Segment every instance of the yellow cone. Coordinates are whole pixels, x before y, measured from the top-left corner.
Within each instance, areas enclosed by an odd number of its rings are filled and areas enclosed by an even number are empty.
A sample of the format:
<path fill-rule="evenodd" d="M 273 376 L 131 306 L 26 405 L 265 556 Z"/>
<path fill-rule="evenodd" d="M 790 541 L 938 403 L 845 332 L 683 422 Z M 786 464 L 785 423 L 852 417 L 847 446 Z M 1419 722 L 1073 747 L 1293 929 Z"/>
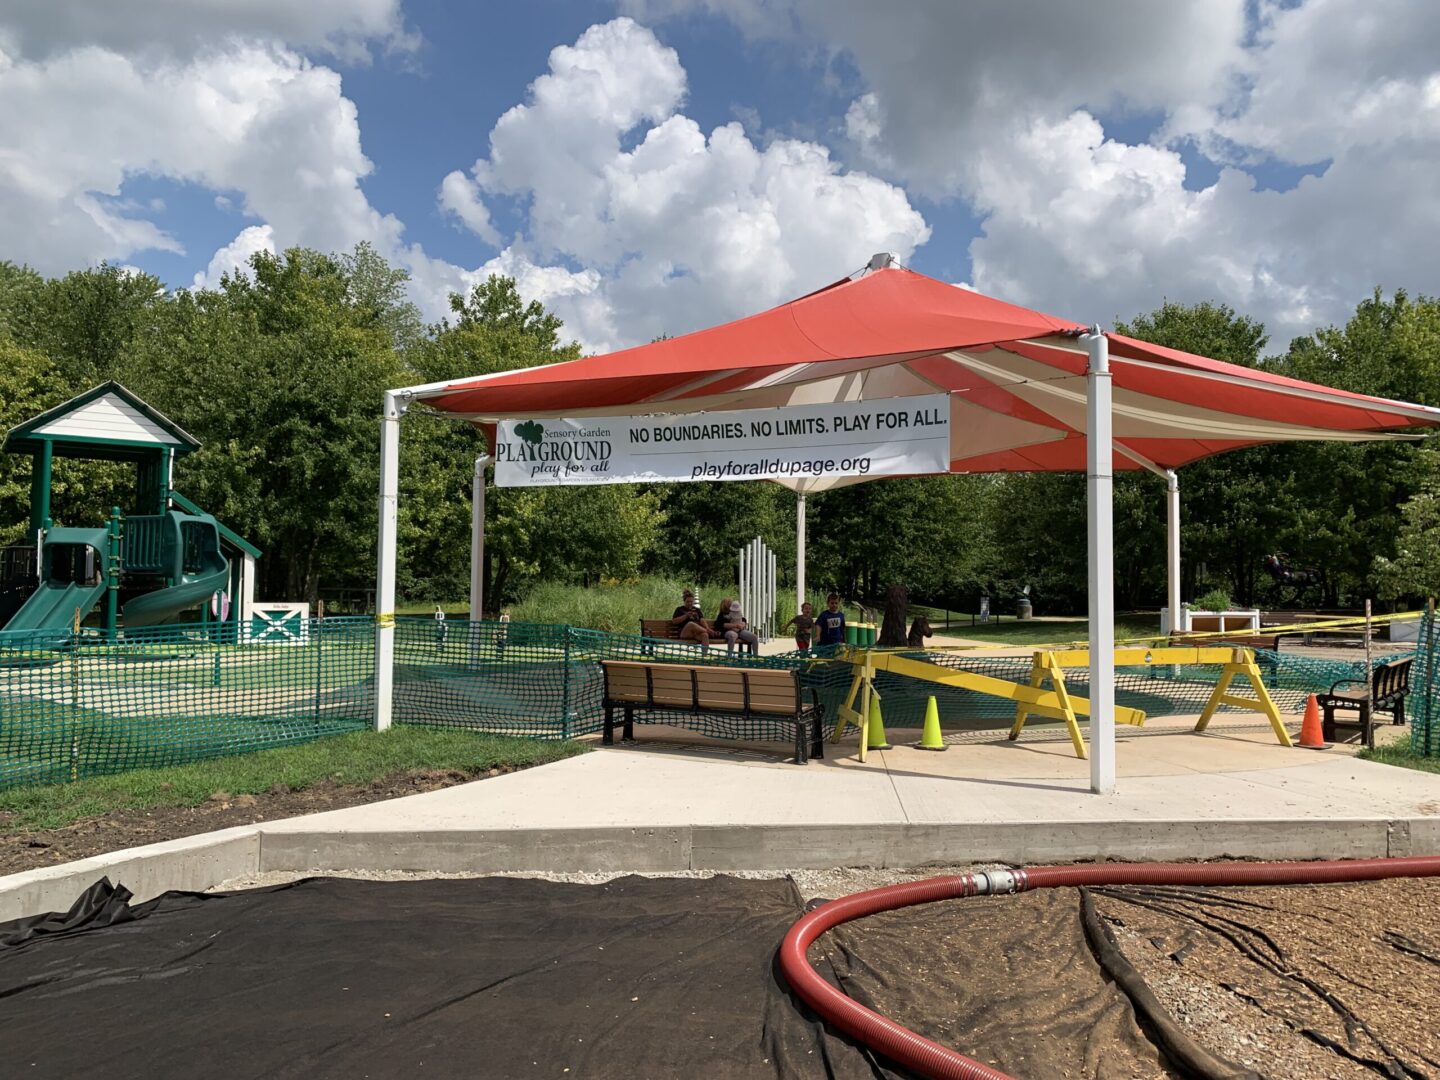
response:
<path fill-rule="evenodd" d="M 927 703 L 921 742 L 917 744 L 917 748 L 926 750 L 943 751 L 948 748 L 944 742 L 941 734 L 936 697 L 929 696 Z"/>
<path fill-rule="evenodd" d="M 867 734 L 868 749 L 883 750 L 891 749 L 884 728 L 879 696 L 872 693 Z"/>

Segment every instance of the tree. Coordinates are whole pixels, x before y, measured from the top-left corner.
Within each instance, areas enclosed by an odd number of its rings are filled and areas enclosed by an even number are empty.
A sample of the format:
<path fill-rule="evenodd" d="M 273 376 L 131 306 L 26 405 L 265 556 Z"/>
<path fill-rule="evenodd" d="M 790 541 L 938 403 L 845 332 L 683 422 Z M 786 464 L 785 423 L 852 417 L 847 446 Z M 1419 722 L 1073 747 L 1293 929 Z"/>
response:
<path fill-rule="evenodd" d="M 1440 595 L 1440 452 L 1430 448 L 1420 454 L 1416 463 L 1422 479 L 1419 490 L 1401 508 L 1401 523 L 1393 557 L 1376 556 L 1374 574 L 1380 596 L 1388 599 L 1407 599 L 1418 602 Z"/>
<path fill-rule="evenodd" d="M 48 357 L 38 351 L 22 348 L 0 334 L 0 430 L 7 430 L 66 399 L 58 371 Z M 30 508 L 31 459 L 26 455 L 0 454 L 0 547 L 21 543 L 28 527 Z"/>
<path fill-rule="evenodd" d="M 485 566 L 487 604 L 494 609 L 515 598 L 522 587 L 540 578 L 589 583 L 603 576 L 626 577 L 638 573 L 664 518 L 657 494 L 625 484 L 588 487 L 496 489 L 487 503 Z M 409 357 L 417 381 L 439 381 L 576 359 L 581 352 L 577 343 L 561 341 L 562 321 L 536 301 L 525 302 L 512 278 L 493 275 L 464 295 L 450 297 L 454 320 L 443 323 Z M 463 595 L 468 574 L 470 464 L 485 444 L 470 424 L 410 424 L 405 437 L 414 449 L 423 449 L 423 474 L 406 469 L 406 496 L 402 501 L 402 544 L 420 552 L 411 565 L 427 569 L 402 576 L 402 583 L 412 594 Z"/>

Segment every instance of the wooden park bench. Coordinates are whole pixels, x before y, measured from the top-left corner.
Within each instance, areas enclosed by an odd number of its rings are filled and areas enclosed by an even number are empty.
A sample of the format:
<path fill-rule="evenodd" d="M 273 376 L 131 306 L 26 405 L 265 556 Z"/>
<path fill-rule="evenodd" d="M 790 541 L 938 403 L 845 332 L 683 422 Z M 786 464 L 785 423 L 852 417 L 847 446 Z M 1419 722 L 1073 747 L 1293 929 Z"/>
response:
<path fill-rule="evenodd" d="M 634 741 L 633 724 L 637 713 L 712 715 L 741 719 L 794 722 L 795 763 L 804 765 L 810 757 L 823 758 L 823 708 L 814 689 L 809 690 L 810 702 L 805 702 L 796 670 L 677 664 L 648 661 L 601 660 L 604 677 L 604 723 L 602 744 L 613 745 L 615 709 L 623 710 L 623 740 Z"/>
<path fill-rule="evenodd" d="M 1323 739 L 1335 742 L 1337 726 L 1358 727 L 1366 747 L 1374 747 L 1373 718 L 1375 713 L 1388 713 L 1396 725 L 1405 724 L 1405 699 L 1409 691 L 1409 681 L 1413 658 L 1404 658 L 1380 665 L 1373 671 L 1369 696 L 1363 691 L 1363 680 L 1351 679 L 1341 680 L 1332 685 L 1329 692 L 1317 697 L 1323 714 L 1322 727 Z M 1358 712 L 1358 718 L 1353 721 L 1335 716 L 1338 710 Z M 1348 684 L 1359 684 L 1362 690 L 1337 693 L 1338 688 Z"/>
<path fill-rule="evenodd" d="M 672 624 L 669 619 L 641 619 L 640 624 L 640 632 L 642 637 L 656 640 L 665 640 L 676 641 L 680 640 L 680 633 L 681 626 Z"/>

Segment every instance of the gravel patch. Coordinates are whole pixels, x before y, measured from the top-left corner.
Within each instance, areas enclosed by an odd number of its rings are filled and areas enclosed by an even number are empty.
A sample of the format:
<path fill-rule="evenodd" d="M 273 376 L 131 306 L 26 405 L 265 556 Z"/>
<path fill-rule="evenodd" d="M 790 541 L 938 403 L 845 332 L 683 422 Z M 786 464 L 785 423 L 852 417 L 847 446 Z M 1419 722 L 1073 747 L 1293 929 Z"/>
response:
<path fill-rule="evenodd" d="M 413 881 L 435 879 L 465 879 L 485 877 L 513 877 L 591 885 L 602 884 L 621 877 L 705 879 L 722 876 L 750 879 L 791 878 L 805 899 L 830 898 L 902 882 L 992 868 L 998 863 L 972 866 L 901 869 L 849 868 L 814 870 L 808 869 L 732 871 L 696 870 L 663 872 L 597 871 L 553 872 L 509 872 L 494 874 L 383 870 L 293 871 L 271 871 L 234 878 L 211 888 L 209 892 L 225 892 L 282 885 L 317 876 L 375 881 Z"/>

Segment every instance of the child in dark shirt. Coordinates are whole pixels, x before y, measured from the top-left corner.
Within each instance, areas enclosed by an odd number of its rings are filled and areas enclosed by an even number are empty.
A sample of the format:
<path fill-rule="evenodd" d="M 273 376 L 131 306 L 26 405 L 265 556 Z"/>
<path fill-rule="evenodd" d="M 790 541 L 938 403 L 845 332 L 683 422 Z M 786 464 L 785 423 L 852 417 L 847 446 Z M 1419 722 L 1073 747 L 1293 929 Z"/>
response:
<path fill-rule="evenodd" d="M 827 598 L 827 609 L 818 616 L 819 637 L 818 644 L 822 646 L 829 645 L 843 644 L 845 640 L 845 615 L 840 609 L 840 599 L 837 593 L 831 592 Z"/>
<path fill-rule="evenodd" d="M 790 619 L 781 630 L 794 626 L 796 647 L 800 651 L 808 651 L 811 646 L 814 628 L 816 624 L 811 603 L 807 602 L 802 604 L 800 613 Z"/>

